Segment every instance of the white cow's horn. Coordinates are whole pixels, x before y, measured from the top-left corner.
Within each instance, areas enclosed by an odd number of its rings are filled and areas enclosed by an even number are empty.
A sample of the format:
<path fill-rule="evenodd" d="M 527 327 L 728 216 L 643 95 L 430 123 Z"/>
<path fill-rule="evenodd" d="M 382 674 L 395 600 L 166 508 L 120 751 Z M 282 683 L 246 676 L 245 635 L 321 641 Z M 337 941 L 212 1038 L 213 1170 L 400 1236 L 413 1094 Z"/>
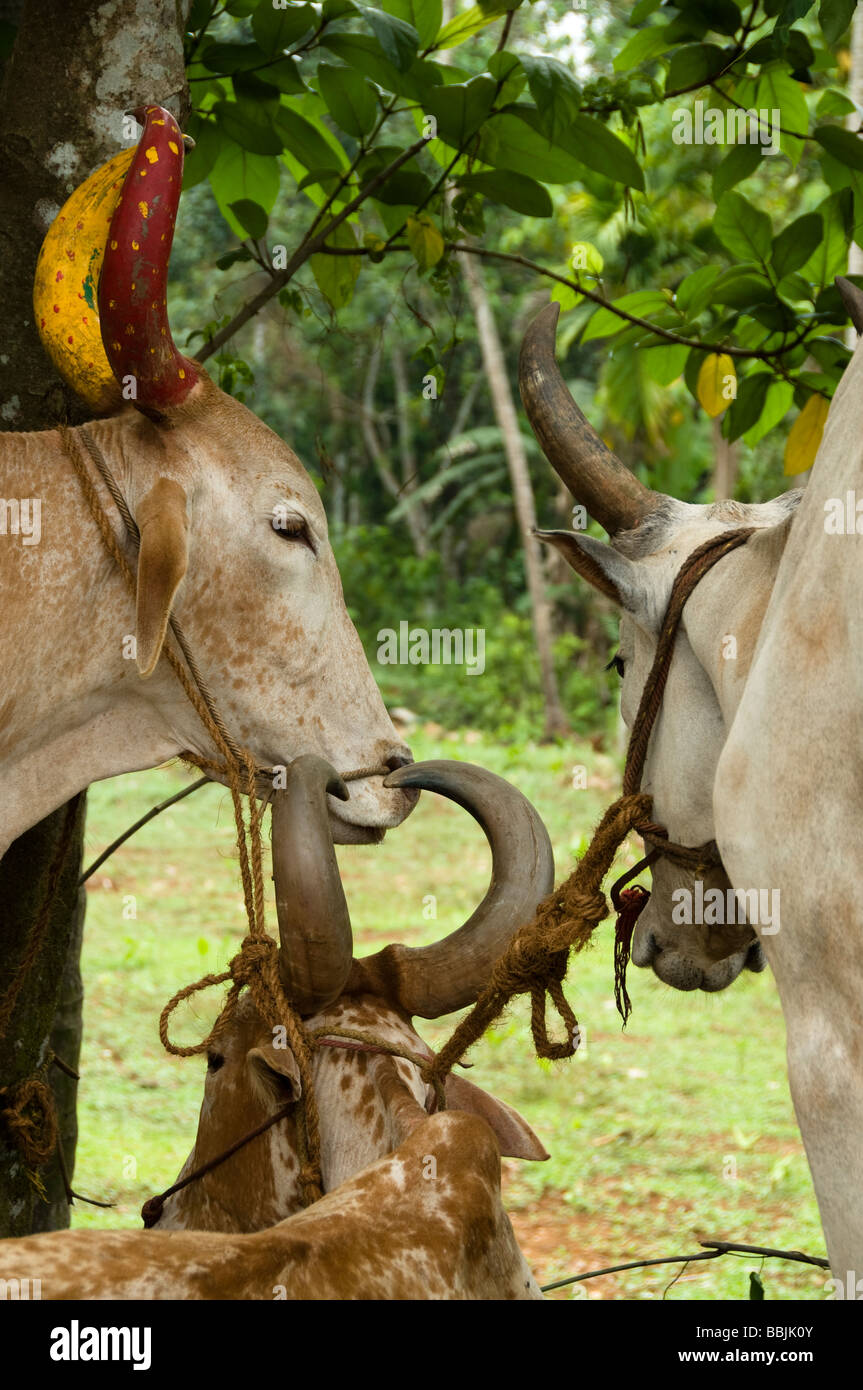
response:
<path fill-rule="evenodd" d="M 537 904 L 554 886 L 553 852 L 545 826 L 531 803 L 510 783 L 485 769 L 466 763 L 441 760 L 416 763 L 399 769 L 383 779 L 386 787 L 430 789 L 456 801 L 478 821 L 488 838 L 492 853 L 492 874 L 489 888 L 479 907 L 459 929 L 438 943 L 412 949 L 398 943 L 355 963 L 348 990 L 369 989 L 398 1003 L 409 1015 L 435 1018 L 473 1003 L 488 982 L 494 964 L 521 925 L 532 918 Z"/>
<path fill-rule="evenodd" d="M 863 334 L 863 291 L 846 278 L 838 275 L 835 279 L 835 283 L 852 323 L 858 334 Z"/>
<path fill-rule="evenodd" d="M 608 449 L 574 401 L 563 379 L 555 358 L 555 337 L 560 305 L 551 302 L 536 317 L 525 334 L 519 359 L 519 383 L 523 404 L 534 433 L 546 457 L 577 501 L 612 535 L 636 526 L 660 504 L 661 496 L 643 485 L 615 454 Z"/>
<path fill-rule="evenodd" d="M 301 755 L 287 767 L 285 790 L 275 793 L 272 814 L 272 852 L 280 942 L 279 958 L 282 982 L 287 996 L 302 1015 L 310 1015 L 340 996 L 350 971 L 352 956 L 352 933 L 349 913 L 337 865 L 327 805 L 327 793 L 347 801 L 347 788 L 331 765 L 316 755 Z"/>

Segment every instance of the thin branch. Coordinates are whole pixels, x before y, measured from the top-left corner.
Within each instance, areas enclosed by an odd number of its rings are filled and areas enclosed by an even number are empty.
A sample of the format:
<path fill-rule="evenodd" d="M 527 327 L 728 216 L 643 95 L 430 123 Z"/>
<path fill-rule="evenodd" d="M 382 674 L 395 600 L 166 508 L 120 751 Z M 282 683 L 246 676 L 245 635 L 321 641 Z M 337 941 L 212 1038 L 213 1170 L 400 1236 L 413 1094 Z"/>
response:
<path fill-rule="evenodd" d="M 642 1268 L 673 1263 L 686 1263 L 716 1259 L 728 1254 L 749 1254 L 764 1257 L 773 1257 L 803 1263 L 829 1270 L 829 1261 L 821 1257 L 814 1257 L 799 1251 L 787 1251 L 766 1247 L 739 1244 L 725 1241 L 700 1240 L 701 1251 L 694 1254 L 629 1262 L 568 1277 L 542 1287 L 543 1294 L 574 1283 L 609 1274 L 621 1272 L 636 1268 Z"/>
<path fill-rule="evenodd" d="M 113 853 L 141 827 L 163 811 L 212 780 L 206 776 L 198 779 L 188 786 L 151 809 L 111 843 L 80 877 L 78 881 L 78 887 L 82 886 Z"/>
<path fill-rule="evenodd" d="M 227 341 L 287 284 L 299 268 L 313 255 L 322 249 L 329 235 L 335 230 L 403 165 L 427 143 L 425 137 L 421 137 L 404 151 L 384 169 L 378 172 L 359 192 L 326 226 L 313 236 L 306 236 L 283 270 L 274 275 L 269 284 L 243 306 L 227 325 L 211 338 L 198 354 L 198 360 L 204 362 Z"/>

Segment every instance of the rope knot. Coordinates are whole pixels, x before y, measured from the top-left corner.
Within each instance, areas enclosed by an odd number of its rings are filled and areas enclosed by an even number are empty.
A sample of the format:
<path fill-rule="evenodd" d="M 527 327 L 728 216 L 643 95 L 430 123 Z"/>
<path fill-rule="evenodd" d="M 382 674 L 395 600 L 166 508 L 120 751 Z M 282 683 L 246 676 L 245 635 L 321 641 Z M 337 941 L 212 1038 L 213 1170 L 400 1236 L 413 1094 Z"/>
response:
<path fill-rule="evenodd" d="M 254 976 L 260 974 L 270 962 L 278 960 L 278 948 L 276 942 L 270 938 L 263 938 L 247 935 L 243 940 L 239 951 L 232 959 L 229 966 L 230 974 L 236 985 L 241 987 L 249 984 Z"/>
<path fill-rule="evenodd" d="M 11 1141 L 18 1149 L 26 1165 L 32 1169 L 44 1166 L 52 1156 L 57 1142 L 58 1128 L 54 1099 L 50 1088 L 40 1076 L 33 1075 L 12 1086 L 0 1088 L 0 1095 L 5 1099 L 0 1105 L 0 1116 Z"/>

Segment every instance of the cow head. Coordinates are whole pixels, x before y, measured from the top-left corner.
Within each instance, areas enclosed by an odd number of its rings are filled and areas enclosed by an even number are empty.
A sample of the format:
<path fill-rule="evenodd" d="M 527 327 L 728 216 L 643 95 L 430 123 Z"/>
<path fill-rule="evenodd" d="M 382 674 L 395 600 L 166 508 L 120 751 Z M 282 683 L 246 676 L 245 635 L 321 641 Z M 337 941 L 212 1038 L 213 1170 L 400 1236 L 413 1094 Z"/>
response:
<path fill-rule="evenodd" d="M 432 1055 L 410 1022 L 412 1016 L 440 1017 L 473 1001 L 487 982 L 494 961 L 553 884 L 553 860 L 547 834 L 534 809 L 512 786 L 485 770 L 458 763 L 419 763 L 392 775 L 413 787 L 435 788 L 463 805 L 486 829 L 493 855 L 492 881 L 486 897 L 468 921 L 448 938 L 426 947 L 389 946 L 372 956 L 352 961 L 349 923 L 325 819 L 316 810 L 334 773 L 316 759 L 302 759 L 293 771 L 283 813 L 274 824 L 274 861 L 281 938 L 280 965 L 286 994 L 298 1003 L 309 1031 L 321 1036 L 346 1031 L 424 1059 Z M 320 1045 L 313 1052 L 313 1083 L 320 1119 L 323 1187 L 326 1193 L 397 1147 L 425 1117 L 433 1095 L 414 1061 L 392 1055 Z M 282 1107 L 301 1098 L 300 1073 L 282 1029 L 269 1030 L 247 995 L 209 1050 L 205 1092 L 195 1144 L 180 1177 L 207 1163 Z M 157 1228 L 249 1231 L 267 1228 L 302 1208 L 295 1119 L 291 1113 L 233 1155 L 166 1201 Z M 536 1160 L 548 1155 L 517 1112 L 458 1075 L 446 1080 L 447 1107 L 480 1115 L 495 1130 L 502 1153 Z M 306 885 L 285 878 L 285 865 L 299 862 Z M 321 961 L 315 974 L 314 945 L 320 946 Z"/>
<path fill-rule="evenodd" d="M 218 753 L 164 661 L 159 661 L 171 616 L 179 620 L 226 727 L 262 768 L 280 767 L 307 750 L 327 758 L 339 772 L 401 766 L 411 760 L 384 707 L 345 604 L 319 493 L 294 452 L 244 406 L 217 388 L 200 365 L 177 352 L 166 320 L 166 275 L 182 175 L 184 141 L 169 111 L 153 106 L 135 112 L 145 129 L 139 144 L 94 173 L 52 224 L 40 255 L 34 301 L 43 342 L 61 373 L 101 417 L 87 428 L 110 467 L 140 531 L 136 614 L 132 617 L 118 572 L 105 581 L 105 556 L 69 465 L 58 449 L 51 477 L 66 476 L 77 515 L 69 518 L 63 495 L 64 527 L 53 532 L 78 564 L 93 625 L 85 656 L 74 660 L 82 707 L 68 713 L 79 747 L 89 738 L 77 783 L 157 763 L 182 750 L 213 760 Z M 405 817 L 416 799 L 411 791 L 383 787 L 380 775 L 352 781 L 349 800 L 329 802 L 338 841 L 375 841 Z M 55 605 L 62 598 L 47 563 L 42 567 Z M 137 642 L 134 662 L 121 645 L 130 629 Z M 54 795 L 61 800 L 79 787 L 58 785 Z M 114 518 L 117 511 L 105 492 L 105 507 Z"/>
<path fill-rule="evenodd" d="M 520 385 L 528 419 L 547 457 L 572 494 L 611 535 L 610 545 L 577 531 L 537 531 L 538 538 L 554 546 L 578 574 L 615 603 L 621 613 L 619 650 L 614 662 L 622 678 L 621 711 L 630 728 L 656 652 L 657 639 L 674 580 L 685 558 L 707 539 L 731 528 L 757 527 L 757 534 L 711 569 L 687 601 L 661 705 L 643 766 L 642 789 L 653 797 L 653 817 L 676 843 L 697 846 L 715 838 L 713 790 L 718 760 L 742 690 L 799 493 L 794 491 L 765 504 L 686 504 L 646 488 L 602 442 L 571 397 L 555 361 L 554 344 L 558 305 L 550 305 L 538 315 L 525 337 L 520 361 Z M 736 900 L 731 911 L 716 909 L 720 891 L 727 906 L 731 887 L 722 866 L 704 872 L 700 889 L 691 873 L 662 857 L 652 865 L 652 894 L 633 935 L 632 960 L 677 989 L 717 991 L 731 983 L 743 968 L 764 969 L 761 945 Z M 710 904 L 707 911 L 686 914 L 689 902 Z"/>

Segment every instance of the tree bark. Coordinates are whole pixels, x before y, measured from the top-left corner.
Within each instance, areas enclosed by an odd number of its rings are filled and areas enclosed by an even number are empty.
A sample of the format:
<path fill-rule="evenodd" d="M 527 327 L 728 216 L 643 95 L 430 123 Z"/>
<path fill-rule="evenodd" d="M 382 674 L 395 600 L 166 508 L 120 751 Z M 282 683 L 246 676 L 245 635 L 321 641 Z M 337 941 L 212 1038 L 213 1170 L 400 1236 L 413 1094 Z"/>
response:
<path fill-rule="evenodd" d="M 716 501 L 733 498 L 738 472 L 738 451 L 735 443 L 730 442 L 722 436 L 720 421 L 717 417 L 712 423 L 714 450 L 714 495 Z"/>
<path fill-rule="evenodd" d="M 168 106 L 182 121 L 188 111 L 182 45 L 184 7 L 173 0 L 138 0 L 134 6 L 117 6 L 114 0 L 31 0 L 23 6 L 14 50 L 7 63 L 0 93 L 0 300 L 3 304 L 3 337 L 0 352 L 0 429 L 35 430 L 86 418 L 76 400 L 59 381 L 42 351 L 33 321 L 31 297 L 36 257 L 46 230 L 72 190 L 124 144 L 123 115 L 130 107 L 153 102 Z M 76 1069 L 81 1030 L 79 952 L 84 903 L 77 886 L 83 852 L 84 796 L 72 803 L 71 830 L 43 947 L 27 977 L 5 1036 L 0 1039 L 0 1085 L 13 1085 L 38 1070 L 53 1049 Z M 0 863 L 0 958 L 4 983 L 22 954 L 23 941 L 45 897 L 47 877 L 67 819 L 65 806 L 19 838 Z M 0 1128 L 0 1236 L 15 1236 L 69 1225 L 69 1210 L 56 1156 L 39 1174 L 45 1197 Z M 54 1089 L 67 1168 L 71 1175 L 75 1143 L 75 1082 L 52 1067 L 46 1077 Z"/>
<path fill-rule="evenodd" d="M 527 459 L 499 336 L 479 264 L 472 255 L 460 255 L 460 259 L 477 326 L 484 366 L 492 398 L 495 416 L 502 433 L 512 486 L 515 509 L 522 538 L 523 554 L 545 704 L 545 738 L 565 736 L 571 731 L 560 700 L 553 658 L 551 607 L 546 594 L 542 562 L 538 544 L 530 534 L 536 526 L 536 512 Z"/>

